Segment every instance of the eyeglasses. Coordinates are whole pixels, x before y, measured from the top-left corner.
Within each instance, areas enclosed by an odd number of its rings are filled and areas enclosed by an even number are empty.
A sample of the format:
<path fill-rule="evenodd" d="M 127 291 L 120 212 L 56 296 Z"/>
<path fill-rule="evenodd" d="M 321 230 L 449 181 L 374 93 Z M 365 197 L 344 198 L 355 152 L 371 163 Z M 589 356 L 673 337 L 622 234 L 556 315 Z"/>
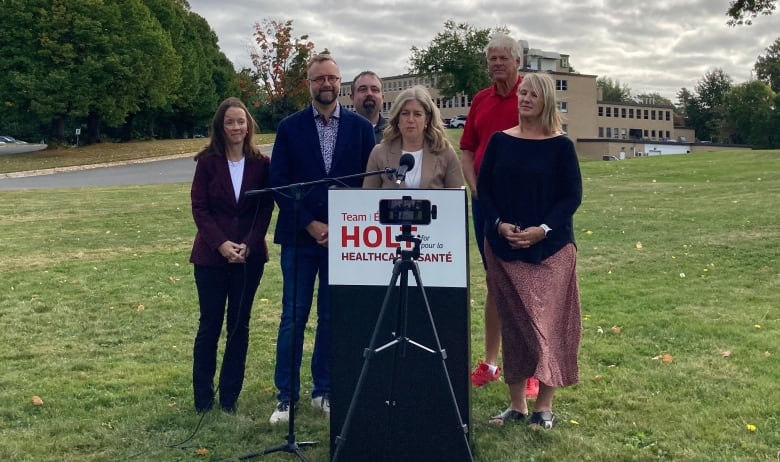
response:
<path fill-rule="evenodd" d="M 315 78 L 309 79 L 308 80 L 317 84 L 317 85 L 321 85 L 325 83 L 327 79 L 327 82 L 333 84 L 339 81 L 341 77 L 333 75 L 328 75 L 326 76 L 320 76 Z"/>

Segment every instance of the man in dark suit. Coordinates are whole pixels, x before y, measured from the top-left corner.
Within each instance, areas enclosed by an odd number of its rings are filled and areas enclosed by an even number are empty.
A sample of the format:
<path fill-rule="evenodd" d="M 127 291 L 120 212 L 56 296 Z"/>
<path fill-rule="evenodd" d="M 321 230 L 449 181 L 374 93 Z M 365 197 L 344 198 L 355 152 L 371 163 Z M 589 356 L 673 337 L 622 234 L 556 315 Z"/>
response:
<path fill-rule="evenodd" d="M 289 421 L 289 406 L 298 402 L 300 389 L 300 370 L 304 333 L 312 303 L 315 280 L 319 276 L 317 300 L 317 328 L 311 363 L 313 385 L 311 405 L 328 415 L 330 411 L 329 398 L 331 378 L 331 337 L 328 274 L 327 183 L 285 190 L 274 195 L 280 210 L 273 242 L 281 244 L 281 264 L 283 279 L 283 308 L 278 332 L 275 375 L 278 403 L 269 421 L 273 424 Z M 329 54 L 314 56 L 308 63 L 307 77 L 312 103 L 304 109 L 282 120 L 278 128 L 272 155 L 270 183 L 275 187 L 363 173 L 375 141 L 372 124 L 361 116 L 342 108 L 338 102 L 341 76 L 338 66 Z M 363 181 L 359 178 L 338 184 L 359 187 Z M 292 342 L 292 325 L 293 309 L 295 309 L 295 338 Z M 290 349 L 294 344 L 294 364 L 290 364 Z M 295 368 L 294 390 L 291 381 L 291 368 Z M 296 189 L 300 198 L 296 214 L 295 201 Z"/>

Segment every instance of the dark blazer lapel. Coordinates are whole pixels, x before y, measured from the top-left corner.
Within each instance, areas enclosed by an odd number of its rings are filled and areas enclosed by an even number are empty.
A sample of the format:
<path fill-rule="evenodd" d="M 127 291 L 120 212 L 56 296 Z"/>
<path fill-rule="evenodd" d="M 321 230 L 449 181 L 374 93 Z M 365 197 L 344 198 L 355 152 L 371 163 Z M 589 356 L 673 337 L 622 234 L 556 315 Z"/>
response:
<path fill-rule="evenodd" d="M 315 158 L 321 172 L 317 177 L 321 177 L 326 175 L 325 165 L 316 124 L 314 116 L 314 111 L 310 103 L 302 115 L 302 128 L 305 132 L 302 137 L 310 144 L 308 151 Z M 334 163 L 335 161 L 335 151 L 334 153 Z M 337 136 L 337 140 L 341 137 Z"/>
<path fill-rule="evenodd" d="M 348 155 L 346 148 L 352 135 L 354 126 L 353 121 L 347 111 L 343 106 L 339 106 L 339 126 L 337 135 L 336 144 L 334 148 L 331 171 L 335 170 L 338 163 L 343 156 Z"/>

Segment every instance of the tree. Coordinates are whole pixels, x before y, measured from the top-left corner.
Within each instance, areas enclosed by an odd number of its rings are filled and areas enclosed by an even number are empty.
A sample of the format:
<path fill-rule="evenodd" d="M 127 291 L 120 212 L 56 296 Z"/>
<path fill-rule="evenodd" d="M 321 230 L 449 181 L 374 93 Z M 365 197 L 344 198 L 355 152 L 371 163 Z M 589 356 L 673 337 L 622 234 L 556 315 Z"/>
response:
<path fill-rule="evenodd" d="M 490 84 L 491 80 L 487 70 L 486 59 L 484 50 L 488 43 L 492 33 L 491 29 L 478 29 L 465 23 L 456 23 L 450 19 L 445 22 L 444 31 L 437 34 L 427 48 L 420 49 L 415 46 L 411 47 L 410 68 L 411 73 L 423 75 L 433 79 L 437 82 L 437 86 L 443 98 L 450 98 L 462 93 L 472 98 L 476 93 Z M 506 32 L 503 27 L 495 30 Z"/>
<path fill-rule="evenodd" d="M 618 80 L 613 80 L 608 77 L 599 77 L 596 82 L 598 88 L 602 89 L 602 96 L 601 100 L 605 102 L 614 102 L 619 103 L 632 102 L 631 91 L 627 84 L 622 84 L 622 86 Z"/>
<path fill-rule="evenodd" d="M 776 0 L 735 0 L 730 2 L 730 6 L 726 13 L 729 18 L 727 24 L 731 26 L 743 25 L 751 25 L 753 20 L 759 15 L 771 15 L 774 11 L 776 7 Z"/>
<path fill-rule="evenodd" d="M 737 85 L 725 94 L 723 100 L 723 118 L 721 124 L 720 137 L 736 144 L 748 144 L 760 147 L 769 147 L 773 144 L 770 135 L 774 133 L 780 133 L 780 126 L 776 125 L 774 119 L 776 94 L 767 84 L 761 81 L 752 81 Z"/>
<path fill-rule="evenodd" d="M 254 78 L 259 84 L 267 98 L 266 104 L 260 106 L 258 113 L 258 122 L 266 127 L 275 129 L 282 118 L 304 107 L 310 98 L 306 80 L 306 65 L 314 49 L 314 44 L 307 35 L 293 36 L 293 21 L 280 22 L 276 20 L 265 19 L 260 23 L 255 23 L 253 35 L 257 46 L 250 49 L 250 57 L 255 68 Z"/>
<path fill-rule="evenodd" d="M 679 106 L 686 119 L 689 126 L 695 130 L 698 140 L 715 140 L 722 132 L 721 128 L 725 110 L 722 104 L 726 94 L 732 89 L 732 79 L 720 68 L 706 73 L 702 80 L 697 83 L 694 94 L 684 88 L 678 92 Z"/>
<path fill-rule="evenodd" d="M 775 42 L 766 49 L 767 55 L 758 57 L 754 68 L 758 78 L 769 85 L 774 92 L 780 93 L 780 36 Z"/>

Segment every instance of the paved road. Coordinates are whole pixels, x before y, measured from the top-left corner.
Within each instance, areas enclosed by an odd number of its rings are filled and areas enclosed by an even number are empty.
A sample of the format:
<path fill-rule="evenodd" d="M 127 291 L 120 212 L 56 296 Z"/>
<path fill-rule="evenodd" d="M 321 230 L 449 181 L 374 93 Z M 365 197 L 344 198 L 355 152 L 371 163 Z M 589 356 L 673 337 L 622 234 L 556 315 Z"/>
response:
<path fill-rule="evenodd" d="M 71 171 L 61 171 L 49 173 L 41 172 L 34 174 L 27 173 L 20 177 L 15 177 L 12 173 L 6 177 L 0 176 L 0 191 L 31 189 L 48 189 L 77 187 L 158 184 L 183 182 L 190 183 L 193 177 L 196 164 L 193 160 L 193 154 L 188 154 L 180 157 L 162 160 L 138 162 L 130 162 L 119 165 L 83 167 L 76 167 Z M 261 151 L 267 155 L 271 155 L 272 145 L 261 145 Z"/>
<path fill-rule="evenodd" d="M 0 190 L 43 189 L 98 186 L 110 186 L 191 182 L 194 173 L 195 163 L 190 155 L 182 158 L 116 166 L 92 168 L 73 171 L 62 172 L 29 176 L 18 178 L 0 178 Z"/>

